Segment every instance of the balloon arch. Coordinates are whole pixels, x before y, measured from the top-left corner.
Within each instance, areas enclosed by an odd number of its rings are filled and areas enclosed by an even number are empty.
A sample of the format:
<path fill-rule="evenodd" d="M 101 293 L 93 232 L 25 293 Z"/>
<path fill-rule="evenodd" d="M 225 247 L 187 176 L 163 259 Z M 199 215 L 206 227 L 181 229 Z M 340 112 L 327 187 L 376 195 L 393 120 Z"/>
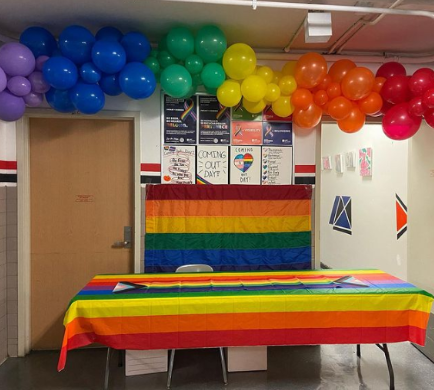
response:
<path fill-rule="evenodd" d="M 375 74 L 367 68 L 358 66 L 350 59 L 340 59 L 329 68 L 324 57 L 317 53 L 306 53 L 296 61 L 288 61 L 281 70 L 274 70 L 267 66 L 258 66 L 254 50 L 245 43 L 236 43 L 228 47 L 224 32 L 215 25 L 203 26 L 195 35 L 185 27 L 175 27 L 158 43 L 158 49 L 152 49 L 146 36 L 138 32 L 123 33 L 114 27 L 104 27 L 94 35 L 84 27 L 75 25 L 64 28 L 57 41 L 48 30 L 40 27 L 30 27 L 21 34 L 20 43 L 7 43 L 0 48 L 0 121 L 15 121 L 23 116 L 26 107 L 39 107 L 45 98 L 54 110 L 65 113 L 78 111 L 91 116 L 104 108 L 106 95 L 115 96 L 123 93 L 132 99 L 146 99 L 154 93 L 159 82 L 165 94 L 178 98 L 187 98 L 195 94 L 198 87 L 203 86 L 207 92 L 216 96 L 222 106 L 231 107 L 241 104 L 248 112 L 259 113 L 270 105 L 276 115 L 283 118 L 291 117 L 300 128 L 309 129 L 315 127 L 326 114 L 335 120 L 342 131 L 352 133 L 359 131 L 365 123 L 366 116 L 381 117 L 384 133 L 390 138 L 396 140 L 408 139 L 417 132 L 424 117 L 429 126 L 434 127 L 434 71 L 423 67 L 410 76 L 402 65 L 396 62 L 385 62 Z"/>

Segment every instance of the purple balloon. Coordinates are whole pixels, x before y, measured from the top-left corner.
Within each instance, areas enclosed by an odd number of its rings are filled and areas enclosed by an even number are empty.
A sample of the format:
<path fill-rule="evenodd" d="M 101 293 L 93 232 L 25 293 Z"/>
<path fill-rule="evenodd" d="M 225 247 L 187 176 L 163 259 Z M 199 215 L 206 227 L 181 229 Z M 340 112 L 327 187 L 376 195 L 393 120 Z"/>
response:
<path fill-rule="evenodd" d="M 19 43 L 10 42 L 0 47 L 0 67 L 3 68 L 4 72 L 10 76 L 27 76 L 32 73 L 35 67 L 35 59 L 30 49 L 23 45 Z"/>
<path fill-rule="evenodd" d="M 42 72 L 43 68 L 43 67 L 45 63 L 49 58 L 48 56 L 42 55 L 36 59 L 36 70 Z"/>
<path fill-rule="evenodd" d="M 7 121 L 15 121 L 19 119 L 24 115 L 25 109 L 25 103 L 23 98 L 14 96 L 14 95 L 7 91 L 0 92 L 0 120 Z"/>
<path fill-rule="evenodd" d="M 7 77 L 5 73 L 1 67 L 0 70 L 0 92 L 3 92 L 7 85 Z"/>
<path fill-rule="evenodd" d="M 50 89 L 50 85 L 47 83 L 43 77 L 43 73 L 39 71 L 34 71 L 28 78 L 31 84 L 31 88 L 33 92 L 38 93 L 46 93 Z"/>
<path fill-rule="evenodd" d="M 30 93 L 24 97 L 24 101 L 28 107 L 38 107 L 42 104 L 43 100 L 43 95 L 39 93 L 36 93 L 32 92 Z"/>
<path fill-rule="evenodd" d="M 26 78 L 22 76 L 16 76 L 11 78 L 10 78 L 7 84 L 7 87 L 10 92 L 16 96 L 21 97 L 28 95 L 31 91 L 32 90 L 30 81 Z"/>

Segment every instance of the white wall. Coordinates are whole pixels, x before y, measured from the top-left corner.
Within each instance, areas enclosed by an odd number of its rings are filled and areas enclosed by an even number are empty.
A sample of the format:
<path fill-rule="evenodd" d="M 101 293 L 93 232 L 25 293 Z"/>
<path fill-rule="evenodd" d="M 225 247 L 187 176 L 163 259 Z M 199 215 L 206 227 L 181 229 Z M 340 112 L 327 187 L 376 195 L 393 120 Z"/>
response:
<path fill-rule="evenodd" d="M 4 122 L 0 120 L 0 160 L 5 161 L 16 161 L 16 147 L 15 122 Z"/>
<path fill-rule="evenodd" d="M 434 294 L 434 203 L 433 199 L 434 195 L 434 130 L 424 123 L 418 132 L 409 143 L 409 166 L 408 221 L 408 281 L 433 294 Z M 434 306 L 431 311 L 434 313 Z"/>
<path fill-rule="evenodd" d="M 380 124 L 368 124 L 360 131 L 354 134 L 347 134 L 339 130 L 336 124 L 323 124 L 321 140 L 321 156 L 332 155 L 333 171 L 321 171 L 320 228 L 320 261 L 333 268 L 377 268 L 403 279 L 407 279 L 407 238 L 406 233 L 397 241 L 396 230 L 395 193 L 407 204 L 407 179 L 408 141 L 392 141 L 385 136 Z M 338 174 L 335 169 L 334 156 L 338 154 L 360 149 L 364 147 L 373 147 L 373 174 L 371 178 L 361 178 L 358 165 L 355 170 L 344 169 L 344 174 Z M 352 197 L 352 236 L 333 229 L 329 222 L 334 200 L 337 195 Z M 319 163 L 316 170 L 318 175 L 320 168 Z"/>

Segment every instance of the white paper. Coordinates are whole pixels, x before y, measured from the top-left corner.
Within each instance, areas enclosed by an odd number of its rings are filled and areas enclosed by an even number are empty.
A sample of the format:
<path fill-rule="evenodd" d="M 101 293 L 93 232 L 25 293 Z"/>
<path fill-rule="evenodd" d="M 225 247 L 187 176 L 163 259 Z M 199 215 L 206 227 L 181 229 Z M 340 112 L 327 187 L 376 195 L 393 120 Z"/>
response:
<path fill-rule="evenodd" d="M 228 184 L 229 180 L 229 171 L 228 167 L 229 161 L 229 147 L 225 146 L 217 146 L 211 145 L 207 146 L 201 145 L 197 147 L 197 172 L 196 176 L 197 180 L 197 184 Z"/>
<path fill-rule="evenodd" d="M 292 147 L 285 147 L 272 146 L 268 147 L 262 147 L 262 175 L 261 177 L 262 185 L 283 185 L 292 184 L 293 158 Z"/>
<path fill-rule="evenodd" d="M 255 184 L 257 185 L 261 183 L 261 147 L 257 146 L 231 146 L 230 175 L 230 184 Z"/>
<path fill-rule="evenodd" d="M 162 184 L 195 184 L 195 164 L 196 146 L 164 146 L 163 150 L 162 165 Z"/>

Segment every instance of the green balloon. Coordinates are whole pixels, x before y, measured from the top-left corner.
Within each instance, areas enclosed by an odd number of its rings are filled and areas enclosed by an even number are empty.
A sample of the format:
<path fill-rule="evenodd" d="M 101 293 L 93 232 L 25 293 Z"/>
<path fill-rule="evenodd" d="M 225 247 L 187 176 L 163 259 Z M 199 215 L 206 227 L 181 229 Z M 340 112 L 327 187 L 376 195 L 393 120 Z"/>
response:
<path fill-rule="evenodd" d="M 160 82 L 163 89 L 169 96 L 177 98 L 181 98 L 187 95 L 190 90 L 192 86 L 192 78 L 190 74 L 185 67 L 177 64 L 169 66 L 162 71 L 161 76 Z"/>
<path fill-rule="evenodd" d="M 217 96 L 217 88 L 206 88 L 206 92 L 211 95 L 216 96 Z"/>
<path fill-rule="evenodd" d="M 196 75 L 192 75 L 192 84 L 197 87 L 198 86 L 203 85 L 202 78 L 201 80 L 201 75 L 199 74 L 194 74 Z"/>
<path fill-rule="evenodd" d="M 227 48 L 227 41 L 225 35 L 221 29 L 216 26 L 212 25 L 208 25 L 201 28 L 198 32 L 195 39 L 195 52 L 203 59 L 205 63 L 218 62 L 222 57 Z"/>
<path fill-rule="evenodd" d="M 187 98 L 191 98 L 196 92 L 197 90 L 197 86 L 192 85 L 192 86 L 186 95 L 182 96 L 182 98 L 187 99 Z"/>
<path fill-rule="evenodd" d="M 203 60 L 197 55 L 193 54 L 189 56 L 188 56 L 185 61 L 185 65 L 186 69 L 190 72 L 191 76 L 197 74 L 201 72 L 203 68 Z"/>
<path fill-rule="evenodd" d="M 213 88 L 211 89 L 218 88 L 225 80 L 225 72 L 223 68 L 220 64 L 214 63 L 207 63 L 204 67 L 201 73 L 201 78 L 206 88 Z"/>
<path fill-rule="evenodd" d="M 167 37 L 166 35 L 159 41 L 158 46 L 158 50 L 161 51 L 167 51 L 167 40 L 166 42 Z"/>
<path fill-rule="evenodd" d="M 154 74 L 154 75 L 158 73 L 160 70 L 160 65 L 157 58 L 152 57 L 148 57 L 144 62 L 144 64 L 148 66 Z"/>
<path fill-rule="evenodd" d="M 161 67 L 164 68 L 165 68 L 171 65 L 175 64 L 176 60 L 175 59 L 168 51 L 164 50 L 162 51 L 160 51 L 157 58 Z"/>
<path fill-rule="evenodd" d="M 194 42 L 194 38 L 191 32 L 187 28 L 183 27 L 176 27 L 171 30 L 168 34 L 166 39 L 168 51 L 176 58 L 181 60 L 185 60 L 189 56 L 194 53 L 194 49 L 195 45 Z"/>
<path fill-rule="evenodd" d="M 155 49 L 154 49 L 152 50 L 151 51 L 150 56 L 156 58 L 158 57 L 159 51 Z"/>

